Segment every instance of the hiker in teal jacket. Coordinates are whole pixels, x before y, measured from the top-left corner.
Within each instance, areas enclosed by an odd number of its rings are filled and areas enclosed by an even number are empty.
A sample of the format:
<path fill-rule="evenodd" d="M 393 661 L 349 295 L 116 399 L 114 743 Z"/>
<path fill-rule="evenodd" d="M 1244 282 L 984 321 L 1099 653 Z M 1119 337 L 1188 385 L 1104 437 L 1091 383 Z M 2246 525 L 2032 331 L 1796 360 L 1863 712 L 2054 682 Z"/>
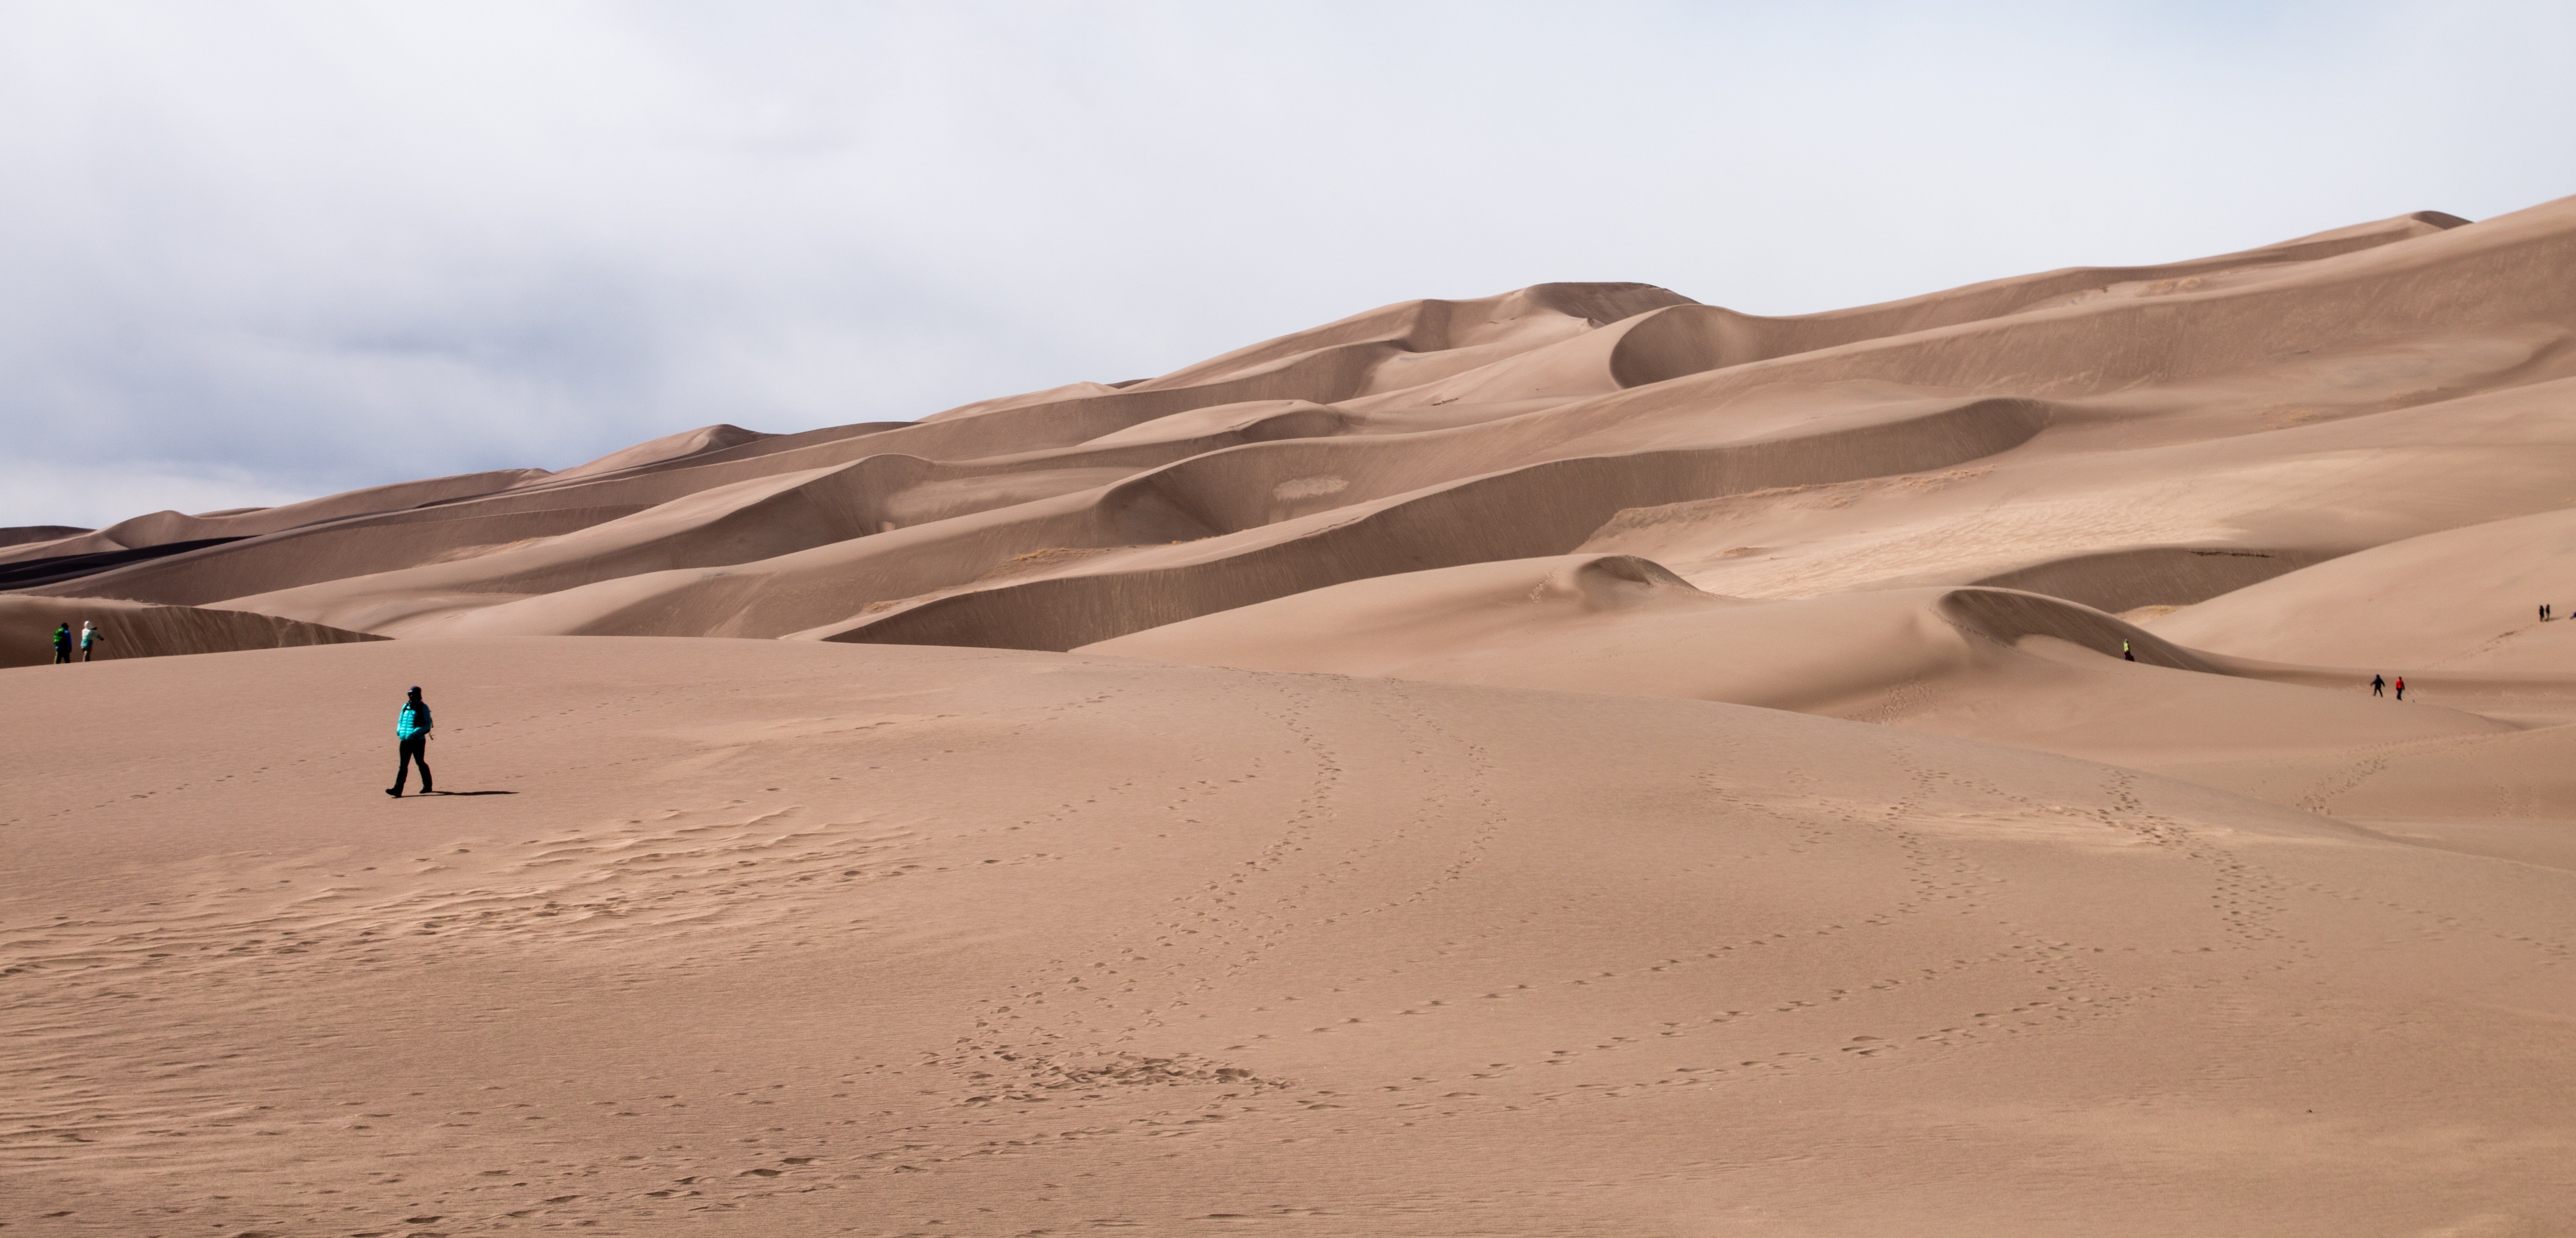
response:
<path fill-rule="evenodd" d="M 399 713 L 397 722 L 398 754 L 397 780 L 386 792 L 389 796 L 400 797 L 411 766 L 416 763 L 419 767 L 422 794 L 433 794 L 431 769 L 425 758 L 425 749 L 433 723 L 432 714 L 422 698 L 422 690 L 415 685 L 409 689 L 407 700 Z"/>

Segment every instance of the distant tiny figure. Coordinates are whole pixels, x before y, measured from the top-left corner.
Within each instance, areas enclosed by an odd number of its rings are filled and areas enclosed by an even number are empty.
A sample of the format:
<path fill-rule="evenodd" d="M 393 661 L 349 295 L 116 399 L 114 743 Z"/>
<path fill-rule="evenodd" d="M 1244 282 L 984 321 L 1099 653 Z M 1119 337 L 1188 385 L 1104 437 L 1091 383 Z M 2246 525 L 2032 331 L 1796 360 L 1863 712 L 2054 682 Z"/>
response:
<path fill-rule="evenodd" d="M 2402 675 L 2395 679 L 2394 686 L 2395 699 L 2403 701 L 2406 688 Z"/>
<path fill-rule="evenodd" d="M 433 723 L 432 716 L 422 697 L 422 689 L 415 685 L 408 690 L 407 699 L 399 714 L 397 723 L 398 753 L 397 779 L 394 785 L 385 790 L 389 796 L 400 797 L 411 766 L 417 764 L 420 774 L 422 795 L 432 794 L 432 771 L 426 760 L 425 749 Z"/>
<path fill-rule="evenodd" d="M 68 664 L 71 660 L 72 643 L 73 637 L 67 621 L 59 626 L 53 636 L 54 664 Z"/>
<path fill-rule="evenodd" d="M 2122 651 L 2124 660 L 2133 662 L 2136 660 L 2132 651 L 2130 641 L 2124 638 L 2122 642 Z"/>
<path fill-rule="evenodd" d="M 2375 673 L 2370 685 L 2375 697 L 2384 697 L 2386 681 L 2382 676 Z"/>
<path fill-rule="evenodd" d="M 80 661 L 85 663 L 91 660 L 95 645 L 104 640 L 103 631 L 92 622 L 85 619 L 83 628 L 79 636 Z"/>

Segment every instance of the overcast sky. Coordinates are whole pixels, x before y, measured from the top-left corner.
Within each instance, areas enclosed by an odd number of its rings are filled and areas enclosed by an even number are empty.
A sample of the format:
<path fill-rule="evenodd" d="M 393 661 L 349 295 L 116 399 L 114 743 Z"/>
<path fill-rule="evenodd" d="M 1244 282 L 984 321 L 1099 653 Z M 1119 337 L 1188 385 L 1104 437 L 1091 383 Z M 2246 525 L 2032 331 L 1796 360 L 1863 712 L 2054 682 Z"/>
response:
<path fill-rule="evenodd" d="M 1477 296 L 1550 280 L 1642 280 L 1757 314 L 1817 311 L 2049 267 L 2189 258 L 2428 207 L 2481 219 L 2576 191 L 2576 4 L 2552 3 L 1996 5 L 1325 3 L 770 4 L 0 3 L 0 524 L 101 524 L 146 511 L 272 503 L 378 482 L 503 466 L 563 467 L 665 432 L 723 420 L 771 432 L 921 415 L 978 398 L 1078 379 L 1130 379 L 1397 299 Z"/>

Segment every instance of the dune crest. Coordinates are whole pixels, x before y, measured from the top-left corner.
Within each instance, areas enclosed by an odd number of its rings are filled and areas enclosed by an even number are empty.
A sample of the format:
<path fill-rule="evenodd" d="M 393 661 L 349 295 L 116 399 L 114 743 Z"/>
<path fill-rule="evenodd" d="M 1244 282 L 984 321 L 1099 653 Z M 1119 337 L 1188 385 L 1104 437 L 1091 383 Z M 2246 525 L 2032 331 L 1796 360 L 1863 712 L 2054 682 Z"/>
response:
<path fill-rule="evenodd" d="M 244 609 L 383 633 L 721 635 L 1062 648 L 1366 576 L 1586 550 L 1637 553 L 1721 594 L 1785 596 L 1908 584 L 1986 584 L 2041 591 L 2115 612 L 2190 605 L 2378 543 L 2552 509 L 2563 500 L 2546 461 L 2574 447 L 2556 385 L 2576 379 L 2565 336 L 2576 317 L 2576 199 L 2472 224 L 2428 211 L 2227 255 L 2149 267 L 2050 271 L 1860 308 L 1785 318 L 1747 316 L 1644 284 L 1549 284 L 1478 300 L 1403 302 L 1152 377 L 995 398 L 921 419 L 772 436 L 724 424 L 677 433 L 563 470 L 417 482 L 237 516 L 148 516 L 100 531 L 0 548 L 0 586 L 51 594 Z M 2435 433 L 2456 466 L 2498 470 L 2469 506 L 2419 467 Z M 800 485 L 802 514 L 735 509 L 726 498 Z"/>
<path fill-rule="evenodd" d="M 14 1233 L 1045 1233 L 2061 1235 L 2548 1234 L 2564 1223 L 2576 1101 L 2576 624 L 2576 384 L 2576 198 L 2474 223 L 2424 211 L 2199 260 L 2042 272 L 1816 315 L 1751 316 L 1643 283 L 1549 283 L 1489 297 L 1394 303 L 1153 376 L 997 396 L 910 421 L 771 434 L 718 423 L 572 465 L 398 483 L 279 507 L 0 531 L 0 1037 L 22 1051 L 0 1060 L 0 1224 Z M 418 684 L 437 714 L 412 791 L 386 795 L 397 705 Z M 54 666 L 49 634 L 92 620 L 108 634 L 95 665 Z"/>

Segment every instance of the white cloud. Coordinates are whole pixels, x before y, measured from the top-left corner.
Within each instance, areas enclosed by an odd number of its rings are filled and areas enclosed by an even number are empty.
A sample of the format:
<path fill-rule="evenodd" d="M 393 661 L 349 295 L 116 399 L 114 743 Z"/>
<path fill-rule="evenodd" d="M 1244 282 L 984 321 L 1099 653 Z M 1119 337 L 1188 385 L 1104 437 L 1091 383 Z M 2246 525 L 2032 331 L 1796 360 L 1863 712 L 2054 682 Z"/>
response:
<path fill-rule="evenodd" d="M 914 416 L 985 396 L 1082 378 L 1127 379 L 1401 297 L 1478 295 L 1549 279 L 1643 279 L 1758 313 L 1818 310 L 2049 266 L 2189 257 L 2425 207 L 2483 216 L 2576 191 L 2576 16 L 2549 5 L 1960 6 L 887 4 L 866 6 L 346 5 L 0 7 L 0 453 L 23 470 L 53 462 L 153 479 L 155 459 L 285 485 L 336 487 L 506 465 L 560 466 L 674 429 L 723 419 L 768 430 Z M 35 490 L 0 496 L 0 524 L 69 519 Z"/>
<path fill-rule="evenodd" d="M 0 492 L 9 495 L 8 510 L 0 513 L 0 526 L 59 525 L 96 528 L 151 511 L 174 510 L 195 514 L 240 508 L 273 506 L 316 496 L 314 486 L 277 485 L 239 467 L 128 460 L 100 466 L 29 462 L 0 457 Z M 45 513 L 45 519 L 26 519 L 22 513 Z"/>

